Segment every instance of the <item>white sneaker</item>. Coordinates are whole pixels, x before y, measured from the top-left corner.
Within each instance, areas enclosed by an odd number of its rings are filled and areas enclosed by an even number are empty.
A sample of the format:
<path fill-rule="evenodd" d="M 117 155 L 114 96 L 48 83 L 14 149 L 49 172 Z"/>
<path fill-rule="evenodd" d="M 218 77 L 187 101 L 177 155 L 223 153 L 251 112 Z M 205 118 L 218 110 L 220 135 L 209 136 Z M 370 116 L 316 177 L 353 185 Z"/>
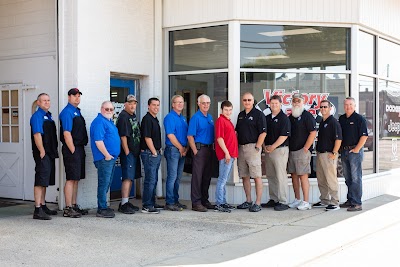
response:
<path fill-rule="evenodd" d="M 288 205 L 290 208 L 296 208 L 301 204 L 301 200 L 297 199 L 296 198 L 293 202 Z"/>
<path fill-rule="evenodd" d="M 312 207 L 310 203 L 303 201 L 301 201 L 301 204 L 296 208 L 299 210 L 310 210 Z"/>

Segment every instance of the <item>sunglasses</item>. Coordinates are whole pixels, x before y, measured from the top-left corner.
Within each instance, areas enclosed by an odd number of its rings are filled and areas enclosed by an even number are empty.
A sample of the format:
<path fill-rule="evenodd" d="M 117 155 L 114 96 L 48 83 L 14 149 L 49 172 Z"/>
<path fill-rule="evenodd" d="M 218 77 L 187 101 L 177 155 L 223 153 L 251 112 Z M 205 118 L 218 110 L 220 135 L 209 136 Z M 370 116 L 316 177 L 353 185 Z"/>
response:
<path fill-rule="evenodd" d="M 246 102 L 251 102 L 253 100 L 251 99 L 244 99 L 241 101 Z"/>
<path fill-rule="evenodd" d="M 114 110 L 114 108 L 105 108 L 103 109 L 107 112 L 113 112 Z"/>
<path fill-rule="evenodd" d="M 329 108 L 329 106 L 320 106 L 321 109 L 325 108 Z"/>

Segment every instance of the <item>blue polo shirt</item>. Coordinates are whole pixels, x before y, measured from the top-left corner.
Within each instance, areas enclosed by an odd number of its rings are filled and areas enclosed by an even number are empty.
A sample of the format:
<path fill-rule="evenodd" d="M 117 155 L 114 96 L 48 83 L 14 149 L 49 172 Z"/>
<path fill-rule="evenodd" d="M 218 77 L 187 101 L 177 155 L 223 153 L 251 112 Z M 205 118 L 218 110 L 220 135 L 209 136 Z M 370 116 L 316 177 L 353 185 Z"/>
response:
<path fill-rule="evenodd" d="M 199 143 L 207 145 L 214 143 L 214 122 L 211 115 L 208 112 L 207 116 L 205 116 L 203 114 L 199 109 L 191 118 L 189 123 L 188 136 L 193 136 L 196 143 L 198 142 Z"/>
<path fill-rule="evenodd" d="M 103 141 L 108 152 L 116 159 L 120 153 L 120 139 L 117 128 L 113 122 L 113 120 L 109 120 L 100 113 L 98 115 L 93 121 L 90 127 L 91 147 L 94 161 L 98 161 L 104 159 L 104 155 L 100 152 L 95 143 L 95 141 Z"/>
<path fill-rule="evenodd" d="M 62 111 L 59 116 L 60 122 L 61 120 L 63 130 L 65 131 L 72 132 L 73 125 L 73 121 L 74 117 L 78 117 L 81 116 L 80 110 L 72 105 L 73 104 L 68 103 L 67 105 Z"/>
<path fill-rule="evenodd" d="M 187 140 L 188 126 L 187 122 L 185 118 L 182 114 L 178 115 L 174 110 L 171 110 L 169 114 L 166 115 L 163 122 L 164 124 L 165 134 L 166 132 L 165 144 L 169 146 L 173 146 L 172 142 L 169 139 L 167 135 L 170 134 L 174 134 L 177 139 L 184 148 L 187 144 Z"/>
<path fill-rule="evenodd" d="M 51 113 L 49 112 L 46 113 L 44 110 L 39 107 L 37 111 L 33 114 L 30 120 L 30 124 L 32 129 L 32 133 L 34 134 L 39 133 L 44 134 L 43 125 L 44 122 L 47 121 L 53 122 L 53 119 Z"/>

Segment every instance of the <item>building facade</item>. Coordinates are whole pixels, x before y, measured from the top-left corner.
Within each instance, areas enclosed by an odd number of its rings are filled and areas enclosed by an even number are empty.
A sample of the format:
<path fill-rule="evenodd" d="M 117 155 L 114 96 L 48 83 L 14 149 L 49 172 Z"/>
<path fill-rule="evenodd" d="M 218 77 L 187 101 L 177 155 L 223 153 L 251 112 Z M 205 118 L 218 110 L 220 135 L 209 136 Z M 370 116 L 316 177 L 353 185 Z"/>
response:
<path fill-rule="evenodd" d="M 352 95 L 357 101 L 357 111 L 367 119 L 369 136 L 365 149 L 363 166 L 364 200 L 390 192 L 390 186 L 400 165 L 397 141 L 400 135 L 400 62 L 400 29 L 396 26 L 399 22 L 400 2 L 393 0 L 374 1 L 370 0 L 200 0 L 77 0 L 65 1 L 37 0 L 15 1 L 0 1 L 0 84 L 2 109 L 0 147 L 1 168 L 0 179 L 0 197 L 23 199 L 33 199 L 33 160 L 31 154 L 28 122 L 36 96 L 41 92 L 48 92 L 52 99 L 52 111 L 57 121 L 59 112 L 67 102 L 66 92 L 72 87 L 78 87 L 83 92 L 81 108 L 89 126 L 99 111 L 101 102 L 110 98 L 120 108 L 124 94 L 131 91 L 139 97 L 138 113 L 141 118 L 147 111 L 147 98 L 155 96 L 161 99 L 160 120 L 169 112 L 170 96 L 181 93 L 185 99 L 185 115 L 189 120 L 197 108 L 196 97 L 204 93 L 211 97 L 211 113 L 216 120 L 221 100 L 229 99 L 234 105 L 234 124 L 241 109 L 240 95 L 248 90 L 254 94 L 259 109 L 268 114 L 269 95 L 280 94 L 283 98 L 283 109 L 289 114 L 291 106 L 290 95 L 297 90 L 305 96 L 307 109 L 318 119 L 319 102 L 327 98 L 335 105 L 334 114 L 336 118 L 343 113 L 343 99 Z M 81 183 L 78 197 L 83 206 L 95 207 L 97 179 L 89 147 L 87 147 L 87 178 Z M 236 169 L 227 189 L 228 202 L 238 203 L 244 200 L 242 185 Z M 58 167 L 59 178 L 56 187 L 50 190 L 49 201 L 59 201 L 62 208 L 64 176 L 63 168 Z M 182 180 L 181 193 L 182 199 L 190 199 L 190 162 L 188 162 L 186 177 Z M 315 177 L 310 179 L 312 187 L 310 201 L 318 201 L 319 193 Z M 341 200 L 345 198 L 347 189 L 343 178 L 339 178 Z M 263 200 L 268 200 L 268 191 L 265 186 Z M 133 86 L 117 85 L 129 81 Z M 161 177 L 165 177 L 165 168 L 161 167 Z M 157 194 L 163 195 L 161 186 Z M 214 182 L 209 190 L 215 190 Z"/>

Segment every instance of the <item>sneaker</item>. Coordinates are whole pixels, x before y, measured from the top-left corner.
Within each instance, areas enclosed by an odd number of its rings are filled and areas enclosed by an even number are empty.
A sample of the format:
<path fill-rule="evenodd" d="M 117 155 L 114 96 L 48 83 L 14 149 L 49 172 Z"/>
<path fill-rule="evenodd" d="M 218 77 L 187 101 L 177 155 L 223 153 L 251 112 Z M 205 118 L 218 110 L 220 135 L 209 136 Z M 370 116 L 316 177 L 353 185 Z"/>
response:
<path fill-rule="evenodd" d="M 277 211 L 281 211 L 288 210 L 289 208 L 289 206 L 285 204 L 283 204 L 278 202 L 278 203 L 275 204 L 274 210 Z"/>
<path fill-rule="evenodd" d="M 82 215 L 88 215 L 89 211 L 88 213 L 88 210 L 84 209 L 80 209 L 82 208 L 78 205 L 76 204 L 74 204 L 72 208 L 77 212 L 81 214 Z"/>
<path fill-rule="evenodd" d="M 162 205 L 160 205 L 156 203 L 155 202 L 154 207 L 155 209 L 159 209 L 160 210 L 164 209 L 164 206 Z"/>
<path fill-rule="evenodd" d="M 132 203 L 128 202 L 127 201 L 128 204 L 131 208 L 131 210 L 132 208 L 135 212 L 140 210 L 140 208 L 136 206 L 135 207 Z"/>
<path fill-rule="evenodd" d="M 46 206 L 48 205 L 41 205 L 42 210 L 48 215 L 57 215 L 57 211 L 55 210 L 51 210 Z"/>
<path fill-rule="evenodd" d="M 347 208 L 347 211 L 353 212 L 354 211 L 360 211 L 362 210 L 362 206 L 360 205 L 351 205 L 351 206 Z"/>
<path fill-rule="evenodd" d="M 67 207 L 64 209 L 63 216 L 63 217 L 78 218 L 79 218 L 83 215 L 72 208 L 74 207 Z"/>
<path fill-rule="evenodd" d="M 267 208 L 274 208 L 275 206 L 278 202 L 275 202 L 275 201 L 271 199 L 266 203 L 261 204 L 262 207 Z"/>
<path fill-rule="evenodd" d="M 33 215 L 33 219 L 46 220 L 51 220 L 52 218 L 47 214 L 45 212 L 42 208 L 43 207 L 38 207 L 40 208 L 35 208 Z"/>
<path fill-rule="evenodd" d="M 327 211 L 331 211 L 338 210 L 341 208 L 339 206 L 330 204 L 331 205 L 329 205 L 324 209 Z"/>
<path fill-rule="evenodd" d="M 175 205 L 182 208 L 183 209 L 187 209 L 187 206 L 183 204 L 180 203 L 180 202 L 176 202 L 178 203 L 175 203 Z"/>
<path fill-rule="evenodd" d="M 312 208 L 311 204 L 305 201 L 302 201 L 300 205 L 298 205 L 297 209 L 300 210 L 310 210 Z"/>
<path fill-rule="evenodd" d="M 121 204 L 120 202 L 119 205 L 118 211 L 125 214 L 134 214 L 135 212 L 131 206 L 130 207 L 129 202 L 126 203 L 122 205 Z"/>
<path fill-rule="evenodd" d="M 175 204 L 173 205 L 167 205 L 169 204 L 165 205 L 164 210 L 177 211 L 181 211 L 184 209 L 180 207 Z"/>
<path fill-rule="evenodd" d="M 262 209 L 260 205 L 256 204 L 253 204 L 249 209 L 250 212 L 258 212 L 262 210 L 260 209 Z"/>
<path fill-rule="evenodd" d="M 225 203 L 226 204 L 222 204 L 221 206 L 227 209 L 231 210 L 235 210 L 236 208 L 233 206 L 229 204 Z"/>
<path fill-rule="evenodd" d="M 142 208 L 141 212 L 144 213 L 154 214 L 158 214 L 159 213 L 159 209 L 158 209 L 154 207 L 142 207 Z"/>
<path fill-rule="evenodd" d="M 222 205 L 216 205 L 214 209 L 215 212 L 225 212 L 230 213 L 231 211 L 231 210 L 227 208 Z"/>
<path fill-rule="evenodd" d="M 295 209 L 300 205 L 302 201 L 298 199 L 294 198 L 296 199 L 288 205 L 290 208 L 294 208 Z"/>
<path fill-rule="evenodd" d="M 109 218 L 114 218 L 115 216 L 115 214 L 113 210 L 108 208 L 106 209 L 97 210 L 96 217 Z"/>
<path fill-rule="evenodd" d="M 351 202 L 348 200 L 347 201 L 339 205 L 341 209 L 342 208 L 348 208 L 352 206 Z"/>
<path fill-rule="evenodd" d="M 250 202 L 246 202 L 246 201 L 244 202 L 236 207 L 238 208 L 236 209 L 249 209 L 252 205 L 254 203 Z"/>
<path fill-rule="evenodd" d="M 323 202 L 319 202 L 312 205 L 313 208 L 327 208 L 329 206 L 334 206 L 332 205 L 328 205 L 321 203 Z"/>

